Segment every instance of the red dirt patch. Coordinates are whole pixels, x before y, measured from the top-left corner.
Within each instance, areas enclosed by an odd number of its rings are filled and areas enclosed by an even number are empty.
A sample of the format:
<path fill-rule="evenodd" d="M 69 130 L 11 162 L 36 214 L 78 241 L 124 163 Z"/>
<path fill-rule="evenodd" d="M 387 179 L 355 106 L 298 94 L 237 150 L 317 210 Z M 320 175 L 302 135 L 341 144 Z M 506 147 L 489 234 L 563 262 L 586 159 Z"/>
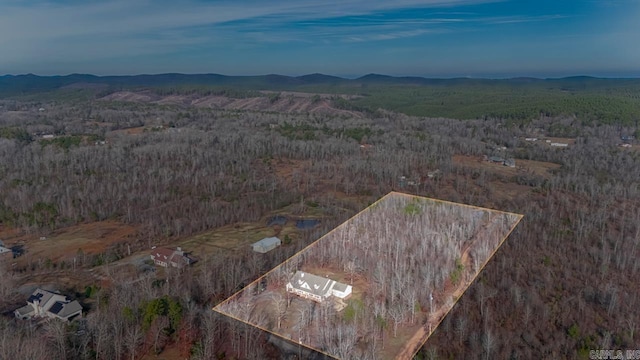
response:
<path fill-rule="evenodd" d="M 314 98 L 315 94 L 310 93 L 282 92 L 276 100 L 266 95 L 262 97 L 236 98 L 214 95 L 205 96 L 195 95 L 175 95 L 161 96 L 149 91 L 134 92 L 122 91 L 111 94 L 100 99 L 106 101 L 118 101 L 181 105 L 222 109 L 275 112 L 294 113 L 318 113 L 335 116 L 363 117 L 357 112 L 334 108 L 328 94 L 318 94 L 319 98 Z M 346 98 L 353 97 L 349 95 L 331 95 Z"/>
<path fill-rule="evenodd" d="M 112 131 L 109 135 L 123 134 L 130 135 L 135 135 L 140 134 L 144 132 L 146 128 L 145 126 L 139 126 L 141 127 L 136 127 L 124 129 L 116 130 Z"/>
<path fill-rule="evenodd" d="M 115 101 L 140 102 L 149 102 L 155 100 L 157 97 L 148 92 L 141 92 L 119 91 L 121 92 L 116 92 L 108 95 L 100 99 L 102 100 Z"/>

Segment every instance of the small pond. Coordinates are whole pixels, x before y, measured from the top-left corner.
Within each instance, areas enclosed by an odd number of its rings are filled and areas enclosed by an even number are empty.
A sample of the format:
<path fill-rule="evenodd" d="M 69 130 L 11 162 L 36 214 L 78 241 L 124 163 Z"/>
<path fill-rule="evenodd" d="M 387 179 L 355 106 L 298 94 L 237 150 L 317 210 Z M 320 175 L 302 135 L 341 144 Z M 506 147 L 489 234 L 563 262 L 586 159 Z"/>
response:
<path fill-rule="evenodd" d="M 296 223 L 296 227 L 299 229 L 310 229 L 314 227 L 320 223 L 320 220 L 314 219 L 308 219 L 304 220 L 297 220 Z"/>
<path fill-rule="evenodd" d="M 280 215 L 277 215 L 268 220 L 267 225 L 268 226 L 280 225 L 283 226 L 285 225 L 288 219 L 284 216 Z"/>

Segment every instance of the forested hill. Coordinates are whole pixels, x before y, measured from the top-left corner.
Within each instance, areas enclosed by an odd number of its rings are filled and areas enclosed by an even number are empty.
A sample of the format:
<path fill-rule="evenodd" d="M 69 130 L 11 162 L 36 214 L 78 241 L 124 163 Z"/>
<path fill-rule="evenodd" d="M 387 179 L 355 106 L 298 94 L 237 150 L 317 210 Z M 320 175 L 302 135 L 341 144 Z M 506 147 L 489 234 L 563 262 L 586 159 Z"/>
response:
<path fill-rule="evenodd" d="M 66 87 L 80 87 L 94 85 L 116 88 L 157 87 L 224 86 L 256 90 L 288 90 L 311 91 L 322 88 L 359 93 L 372 86 L 438 86 L 445 87 L 474 86 L 505 87 L 573 91 L 624 90 L 640 90 L 640 79 L 630 78 L 599 78 L 584 76 L 548 79 L 523 77 L 506 79 L 453 78 L 398 77 L 376 74 L 368 74 L 355 79 L 349 79 L 317 73 L 295 77 L 275 74 L 252 76 L 229 76 L 217 74 L 193 74 L 165 73 L 167 74 L 115 76 L 99 76 L 87 74 L 73 74 L 62 76 L 40 76 L 32 74 L 0 76 L 0 93 L 4 96 L 55 90 Z"/>
<path fill-rule="evenodd" d="M 361 95 L 349 100 L 336 97 L 334 106 L 345 110 L 372 111 L 382 109 L 404 113 L 409 115 L 465 119 L 480 118 L 497 118 L 519 120 L 528 120 L 542 116 L 572 115 L 584 122 L 633 124 L 640 118 L 640 79 L 622 79 L 598 78 L 583 76 L 552 79 L 523 78 L 501 79 L 486 79 L 464 78 L 438 79 L 418 77 L 397 77 L 375 74 L 369 74 L 353 80 L 320 74 L 312 74 L 295 77 L 271 74 L 258 76 L 228 76 L 217 74 L 173 74 L 122 76 L 100 76 L 81 74 L 73 74 L 64 76 L 10 75 L 0 76 L 0 98 L 31 96 L 37 94 L 42 99 L 44 93 L 49 93 L 51 100 L 63 96 L 103 96 L 115 91 L 151 89 L 164 94 L 222 94 L 232 97 L 263 96 L 257 90 L 293 91 L 313 93 Z"/>

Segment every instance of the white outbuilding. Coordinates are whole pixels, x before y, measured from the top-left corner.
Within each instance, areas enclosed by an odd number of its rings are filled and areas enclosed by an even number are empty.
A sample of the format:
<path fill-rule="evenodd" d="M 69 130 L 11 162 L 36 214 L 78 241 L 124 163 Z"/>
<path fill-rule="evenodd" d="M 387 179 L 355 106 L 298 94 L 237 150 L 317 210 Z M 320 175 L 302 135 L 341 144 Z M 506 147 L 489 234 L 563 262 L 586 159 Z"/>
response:
<path fill-rule="evenodd" d="M 265 253 L 274 249 L 281 245 L 281 241 L 279 238 L 275 237 L 267 237 L 269 238 L 265 238 L 251 245 L 254 252 Z"/>

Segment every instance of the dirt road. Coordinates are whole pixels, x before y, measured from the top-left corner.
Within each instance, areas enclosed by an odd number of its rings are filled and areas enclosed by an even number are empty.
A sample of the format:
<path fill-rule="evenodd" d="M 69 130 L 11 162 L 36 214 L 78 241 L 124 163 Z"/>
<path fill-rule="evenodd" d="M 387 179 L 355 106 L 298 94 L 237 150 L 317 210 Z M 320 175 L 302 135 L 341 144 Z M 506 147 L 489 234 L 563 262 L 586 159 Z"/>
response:
<path fill-rule="evenodd" d="M 422 326 L 418 330 L 405 345 L 396 357 L 397 360 L 412 359 L 442 321 L 455 304 L 454 302 L 449 308 L 446 303 L 436 311 L 429 315 L 427 322 Z M 460 261 L 465 269 L 471 269 L 471 259 L 469 253 L 473 245 L 476 244 L 480 237 L 479 235 L 488 230 L 489 226 L 493 224 L 498 217 L 494 215 L 482 226 L 482 230 L 475 234 L 473 238 L 463 250 L 460 257 Z M 450 296 L 455 299 L 459 299 L 469 286 L 474 280 L 481 270 L 480 268 L 475 276 L 470 276 L 469 272 L 465 272 L 463 278 L 453 290 L 445 296 Z M 487 262 L 493 254 L 486 260 Z"/>

